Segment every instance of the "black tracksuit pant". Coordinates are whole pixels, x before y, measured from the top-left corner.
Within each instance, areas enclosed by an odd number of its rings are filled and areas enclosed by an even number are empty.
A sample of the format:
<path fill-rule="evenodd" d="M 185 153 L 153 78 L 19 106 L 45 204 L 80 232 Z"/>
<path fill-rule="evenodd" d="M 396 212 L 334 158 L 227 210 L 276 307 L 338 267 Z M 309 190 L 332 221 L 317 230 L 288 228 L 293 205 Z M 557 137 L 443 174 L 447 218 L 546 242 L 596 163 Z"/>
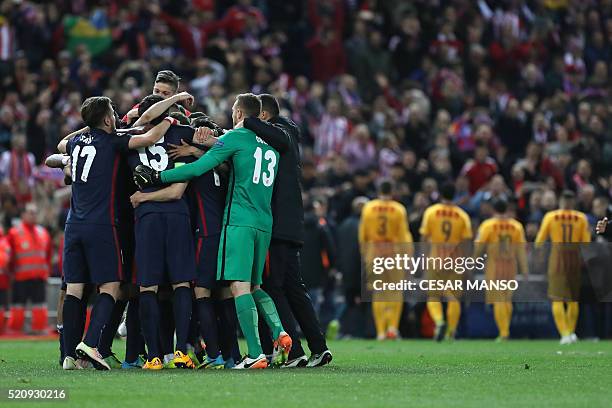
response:
<path fill-rule="evenodd" d="M 305 354 L 299 339 L 296 322 L 299 326 L 302 333 L 306 339 L 311 352 L 317 354 L 327 350 L 326 341 L 311 301 L 301 276 L 300 245 L 288 241 L 272 239 L 269 249 L 269 268 L 264 274 L 262 287 L 274 301 L 280 318 L 285 330 L 292 338 L 293 344 L 289 359 L 293 359 Z M 266 354 L 271 354 L 272 346 L 269 334 L 261 337 L 262 346 Z M 260 328 L 260 333 L 264 332 Z"/>

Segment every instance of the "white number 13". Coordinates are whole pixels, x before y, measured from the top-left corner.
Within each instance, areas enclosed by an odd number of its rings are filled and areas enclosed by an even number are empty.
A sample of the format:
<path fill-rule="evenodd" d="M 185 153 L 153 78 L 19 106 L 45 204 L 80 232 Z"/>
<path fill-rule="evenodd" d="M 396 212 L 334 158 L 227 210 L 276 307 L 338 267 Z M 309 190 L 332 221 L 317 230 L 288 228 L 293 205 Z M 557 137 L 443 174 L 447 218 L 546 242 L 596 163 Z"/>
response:
<path fill-rule="evenodd" d="M 273 184 L 275 175 L 276 156 L 272 150 L 266 150 L 265 155 L 260 147 L 257 147 L 255 153 L 252 155 L 255 159 L 255 166 L 252 180 L 254 184 L 259 184 L 260 178 L 263 180 L 263 186 L 269 187 Z M 266 160 L 267 164 L 267 172 L 262 172 L 262 156 Z"/>

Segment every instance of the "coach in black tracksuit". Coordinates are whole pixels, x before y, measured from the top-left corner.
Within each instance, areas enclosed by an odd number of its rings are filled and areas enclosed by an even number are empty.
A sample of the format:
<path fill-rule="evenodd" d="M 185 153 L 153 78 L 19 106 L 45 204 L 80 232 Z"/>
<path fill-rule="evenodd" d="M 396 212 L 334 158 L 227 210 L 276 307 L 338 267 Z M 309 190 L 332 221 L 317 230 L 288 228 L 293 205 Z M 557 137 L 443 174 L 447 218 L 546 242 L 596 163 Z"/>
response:
<path fill-rule="evenodd" d="M 331 361 L 331 354 L 328 349 L 310 298 L 307 293 L 301 274 L 300 251 L 304 241 L 304 216 L 301 189 L 299 182 L 301 167 L 299 149 L 299 129 L 290 119 L 279 116 L 279 106 L 277 100 L 271 95 L 261 94 L 262 111 L 267 122 L 256 118 L 247 118 L 244 122 L 244 127 L 253 131 L 267 143 L 279 152 L 280 160 L 272 200 L 273 224 L 272 238 L 269 249 L 269 272 L 264 274 L 263 287 L 275 302 L 283 326 L 294 341 L 289 358 L 289 363 L 298 366 L 305 366 L 307 362 L 304 351 L 299 341 L 295 320 L 299 325 L 306 339 L 312 355 L 308 362 L 309 366 L 323 365 Z"/>

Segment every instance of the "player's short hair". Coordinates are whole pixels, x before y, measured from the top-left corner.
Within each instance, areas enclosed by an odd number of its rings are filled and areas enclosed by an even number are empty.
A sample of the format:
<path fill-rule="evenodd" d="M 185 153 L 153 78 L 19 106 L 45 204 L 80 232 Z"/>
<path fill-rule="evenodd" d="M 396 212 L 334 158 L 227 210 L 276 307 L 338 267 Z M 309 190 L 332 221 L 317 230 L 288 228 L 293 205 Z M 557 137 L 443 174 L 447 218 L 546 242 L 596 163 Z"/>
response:
<path fill-rule="evenodd" d="M 576 194 L 571 190 L 567 190 L 567 189 L 562 191 L 560 198 L 566 200 L 575 200 L 576 196 Z"/>
<path fill-rule="evenodd" d="M 246 117 L 255 117 L 259 116 L 261 112 L 262 106 L 261 100 L 255 95 L 251 93 L 247 93 L 243 94 L 240 94 L 236 97 L 237 105 Z"/>
<path fill-rule="evenodd" d="M 443 199 L 448 200 L 453 200 L 455 196 L 456 190 L 455 185 L 451 182 L 446 182 L 441 186 L 440 191 L 440 195 Z"/>
<path fill-rule="evenodd" d="M 206 114 L 202 112 L 191 112 L 191 113 L 189 117 L 192 122 L 193 120 L 203 116 L 206 116 Z"/>
<path fill-rule="evenodd" d="M 495 212 L 498 213 L 502 214 L 506 212 L 508 208 L 508 201 L 502 198 L 497 198 L 492 202 L 492 206 Z"/>
<path fill-rule="evenodd" d="M 259 97 L 261 101 L 261 110 L 269 113 L 272 118 L 279 116 L 280 112 L 280 107 L 277 99 L 273 95 L 269 94 L 260 94 Z"/>
<path fill-rule="evenodd" d="M 172 86 L 174 90 L 177 90 L 179 86 L 181 78 L 171 70 L 163 70 L 158 72 L 154 83 L 164 83 L 168 84 Z"/>
<path fill-rule="evenodd" d="M 111 99 L 104 96 L 93 96 L 95 97 L 90 97 L 85 100 L 82 105 L 80 111 L 83 122 L 90 128 L 95 128 L 101 126 L 104 117 L 110 114 L 111 110 Z"/>
<path fill-rule="evenodd" d="M 378 187 L 378 190 L 381 195 L 391 195 L 393 191 L 393 184 L 391 180 L 387 179 L 381 181 Z"/>
<path fill-rule="evenodd" d="M 169 116 L 178 120 L 181 125 L 190 125 L 190 120 L 186 115 L 179 111 L 175 111 L 170 113 Z"/>
<path fill-rule="evenodd" d="M 164 100 L 164 98 L 158 95 L 151 94 L 143 98 L 139 105 L 138 109 L 138 113 L 140 117 L 145 113 L 147 109 L 156 103 Z M 167 109 L 166 111 L 156 118 L 152 119 L 150 123 L 156 125 L 160 123 L 169 113 Z"/>
<path fill-rule="evenodd" d="M 191 126 L 194 128 L 205 127 L 216 131 L 219 135 L 223 134 L 223 129 L 209 117 L 201 112 L 201 116 L 191 120 Z"/>

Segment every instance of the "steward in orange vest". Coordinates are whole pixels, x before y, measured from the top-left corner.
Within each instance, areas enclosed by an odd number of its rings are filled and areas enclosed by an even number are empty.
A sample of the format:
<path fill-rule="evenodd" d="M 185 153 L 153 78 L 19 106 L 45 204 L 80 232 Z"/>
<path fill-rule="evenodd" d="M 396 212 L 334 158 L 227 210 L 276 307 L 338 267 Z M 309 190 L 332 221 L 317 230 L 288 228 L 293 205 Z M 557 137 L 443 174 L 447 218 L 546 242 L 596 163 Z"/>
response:
<path fill-rule="evenodd" d="M 5 310 L 7 303 L 7 298 L 9 286 L 9 282 L 8 267 L 10 260 L 11 249 L 7 238 L 4 234 L 4 231 L 0 227 L 0 335 L 5 331 Z"/>
<path fill-rule="evenodd" d="M 35 224 L 37 209 L 36 204 L 28 203 L 22 214 L 21 221 L 9 230 L 8 239 L 12 252 L 10 268 L 13 279 L 13 291 L 11 311 L 8 327 L 17 332 L 22 332 L 25 318 L 25 306 L 30 299 L 32 312 L 31 329 L 35 332 L 42 332 L 48 329 L 48 315 L 46 303 L 46 282 L 51 270 L 51 242 L 50 235 L 44 227 Z"/>

